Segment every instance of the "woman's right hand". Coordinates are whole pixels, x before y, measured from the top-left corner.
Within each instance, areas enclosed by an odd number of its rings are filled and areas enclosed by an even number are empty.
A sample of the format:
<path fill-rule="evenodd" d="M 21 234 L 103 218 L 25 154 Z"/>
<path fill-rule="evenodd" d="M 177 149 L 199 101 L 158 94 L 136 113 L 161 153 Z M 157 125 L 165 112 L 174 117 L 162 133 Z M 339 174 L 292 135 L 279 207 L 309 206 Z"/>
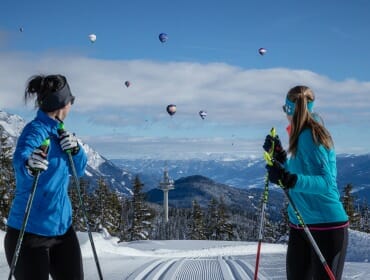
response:
<path fill-rule="evenodd" d="M 45 171 L 48 167 L 49 162 L 48 162 L 47 158 L 47 154 L 41 149 L 40 148 L 36 148 L 32 153 L 28 160 L 27 161 L 26 167 L 28 168 L 32 175 L 34 175 L 34 172 L 37 171 Z"/>
<path fill-rule="evenodd" d="M 265 141 L 263 145 L 264 150 L 269 153 L 271 154 L 272 150 L 273 146 L 274 147 L 274 151 L 273 152 L 272 157 L 280 163 L 283 164 L 285 163 L 287 157 L 287 153 L 286 152 L 283 148 L 281 144 L 281 142 L 277 134 L 274 138 L 270 134 L 266 136 Z"/>

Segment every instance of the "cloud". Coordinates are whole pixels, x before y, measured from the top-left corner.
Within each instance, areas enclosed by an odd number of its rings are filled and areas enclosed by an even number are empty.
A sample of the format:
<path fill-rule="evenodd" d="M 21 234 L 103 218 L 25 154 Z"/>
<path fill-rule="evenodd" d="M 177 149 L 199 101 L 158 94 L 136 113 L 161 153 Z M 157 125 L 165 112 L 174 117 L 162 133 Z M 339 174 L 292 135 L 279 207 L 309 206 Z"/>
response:
<path fill-rule="evenodd" d="M 132 137 L 125 135 L 120 135 L 120 138 L 115 135 L 107 135 L 96 137 L 85 137 L 81 139 L 95 149 L 98 148 L 100 153 L 109 158 L 143 158 L 148 157 L 166 159 L 178 159 L 197 158 L 201 159 L 220 158 L 226 155 L 234 154 L 234 158 L 246 158 L 256 155 L 261 157 L 261 145 L 259 141 L 249 141 L 245 139 L 233 137 L 227 138 L 212 137 L 190 138 L 150 137 Z"/>
<path fill-rule="evenodd" d="M 2 62 L 0 66 L 1 97 L 8 108 L 21 106 L 21 97 L 15 98 L 16 93 L 23 93 L 26 79 L 33 74 L 58 72 L 66 75 L 71 85 L 72 91 L 77 97 L 77 104 L 79 112 L 90 114 L 96 110 L 113 114 L 119 111 L 128 112 L 128 117 L 134 118 L 146 111 L 149 115 L 162 113 L 167 105 L 173 103 L 178 106 L 178 115 L 182 114 L 191 119 L 201 109 L 207 110 L 212 119 L 221 122 L 243 122 L 248 119 L 259 122 L 263 116 L 266 120 L 276 119 L 276 111 L 280 110 L 288 89 L 297 84 L 305 84 L 313 88 L 317 96 L 317 106 L 323 109 L 330 108 L 331 112 L 346 110 L 351 111 L 350 118 L 358 118 L 363 119 L 364 112 L 369 111 L 370 103 L 370 82 L 362 82 L 354 80 L 335 81 L 310 71 L 281 68 L 259 70 L 253 69 L 244 69 L 221 63 L 199 64 L 200 63 L 141 61 L 143 60 L 121 61 L 99 60 L 81 56 L 61 56 L 55 55 L 36 57 L 23 54 L 1 54 L 0 58 Z M 123 85 L 127 79 L 132 83 L 128 89 Z"/>
<path fill-rule="evenodd" d="M 370 116 L 370 83 L 352 79 L 337 81 L 310 71 L 302 69 L 275 68 L 267 69 L 246 69 L 223 63 L 165 62 L 146 60 L 104 60 L 75 55 L 52 53 L 37 54 L 21 53 L 0 53 L 0 91 L 1 109 L 22 112 L 24 104 L 22 99 L 26 81 L 31 75 L 40 74 L 61 73 L 67 76 L 73 93 L 77 98 L 74 106 L 75 116 L 88 121 L 86 125 L 105 134 L 110 129 L 126 130 L 132 136 L 140 135 L 144 137 L 141 141 L 136 142 L 137 146 L 146 149 L 144 143 L 148 136 L 169 137 L 196 138 L 197 134 L 203 137 L 209 133 L 210 137 L 228 137 L 232 134 L 241 135 L 247 139 L 276 124 L 283 126 L 285 119 L 281 109 L 287 91 L 298 83 L 310 86 L 316 94 L 316 109 L 332 127 L 349 126 L 355 124 L 359 127 L 366 127 Z M 177 112 L 173 118 L 169 117 L 165 111 L 167 104 L 177 104 Z M 206 120 L 202 121 L 197 113 L 201 110 L 206 110 L 208 114 Z M 128 89 L 123 83 L 128 80 L 132 83 Z M 112 141 L 112 145 L 118 148 L 119 141 Z M 100 137 L 100 148 L 105 142 Z M 199 149 L 207 147 L 197 143 Z M 89 134 L 83 133 L 88 140 Z M 149 141 L 152 147 L 156 144 Z M 169 143 L 167 138 L 163 143 Z M 171 143 L 175 148 L 177 143 Z"/>

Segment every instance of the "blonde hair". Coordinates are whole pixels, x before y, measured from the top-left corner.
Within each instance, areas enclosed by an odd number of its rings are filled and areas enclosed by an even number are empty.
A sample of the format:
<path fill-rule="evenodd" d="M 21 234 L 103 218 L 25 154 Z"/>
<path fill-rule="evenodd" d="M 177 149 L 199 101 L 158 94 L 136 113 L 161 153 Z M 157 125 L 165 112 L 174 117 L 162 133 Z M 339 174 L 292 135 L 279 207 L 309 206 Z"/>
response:
<path fill-rule="evenodd" d="M 294 157 L 296 154 L 298 142 L 298 138 L 303 129 L 307 128 L 311 129 L 314 142 L 318 145 L 322 145 L 328 149 L 333 147 L 333 142 L 330 134 L 323 124 L 322 124 L 315 119 L 312 114 L 308 111 L 307 106 L 308 102 L 312 102 L 315 100 L 315 96 L 312 90 L 306 86 L 300 85 L 292 88 L 287 92 L 287 97 L 291 102 L 295 103 L 295 110 L 293 116 L 292 115 L 291 130 L 289 140 L 289 147 L 288 152 L 292 153 Z"/>

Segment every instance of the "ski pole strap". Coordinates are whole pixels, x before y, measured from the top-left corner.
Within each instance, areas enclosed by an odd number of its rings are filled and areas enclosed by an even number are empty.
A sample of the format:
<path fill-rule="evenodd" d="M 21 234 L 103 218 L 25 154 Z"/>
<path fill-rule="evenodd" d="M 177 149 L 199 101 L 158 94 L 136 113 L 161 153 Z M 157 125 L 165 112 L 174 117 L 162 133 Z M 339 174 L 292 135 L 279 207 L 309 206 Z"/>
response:
<path fill-rule="evenodd" d="M 272 166 L 273 164 L 272 158 L 270 154 L 271 153 L 269 153 L 265 151 L 264 154 L 264 158 L 267 164 L 267 165 Z"/>

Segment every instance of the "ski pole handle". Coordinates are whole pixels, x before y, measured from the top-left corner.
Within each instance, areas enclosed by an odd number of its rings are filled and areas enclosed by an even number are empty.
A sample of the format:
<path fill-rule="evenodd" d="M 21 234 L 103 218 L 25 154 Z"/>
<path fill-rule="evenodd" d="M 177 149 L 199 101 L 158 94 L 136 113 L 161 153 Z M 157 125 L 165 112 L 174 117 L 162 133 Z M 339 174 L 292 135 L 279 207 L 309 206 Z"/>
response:
<path fill-rule="evenodd" d="M 276 137 L 276 130 L 273 126 L 270 131 L 270 135 L 274 138 Z"/>
<path fill-rule="evenodd" d="M 48 138 L 44 140 L 39 148 L 46 154 L 48 153 L 48 151 L 50 144 L 50 139 Z"/>
<path fill-rule="evenodd" d="M 57 130 L 58 134 L 62 134 L 65 130 L 65 127 L 63 122 L 61 120 L 58 124 L 58 126 Z"/>
<path fill-rule="evenodd" d="M 63 121 L 60 121 L 58 125 L 57 131 L 59 136 L 61 137 L 60 139 L 60 143 L 61 145 L 63 150 L 68 154 L 75 155 L 79 150 L 77 139 L 74 134 L 66 132 Z M 72 145 L 73 143 L 73 147 Z"/>
<path fill-rule="evenodd" d="M 270 156 L 272 157 L 274 153 L 275 147 L 275 143 L 274 139 L 276 136 L 276 130 L 273 126 L 270 131 L 270 136 L 273 138 L 272 143 L 271 149 L 269 153 Z"/>

